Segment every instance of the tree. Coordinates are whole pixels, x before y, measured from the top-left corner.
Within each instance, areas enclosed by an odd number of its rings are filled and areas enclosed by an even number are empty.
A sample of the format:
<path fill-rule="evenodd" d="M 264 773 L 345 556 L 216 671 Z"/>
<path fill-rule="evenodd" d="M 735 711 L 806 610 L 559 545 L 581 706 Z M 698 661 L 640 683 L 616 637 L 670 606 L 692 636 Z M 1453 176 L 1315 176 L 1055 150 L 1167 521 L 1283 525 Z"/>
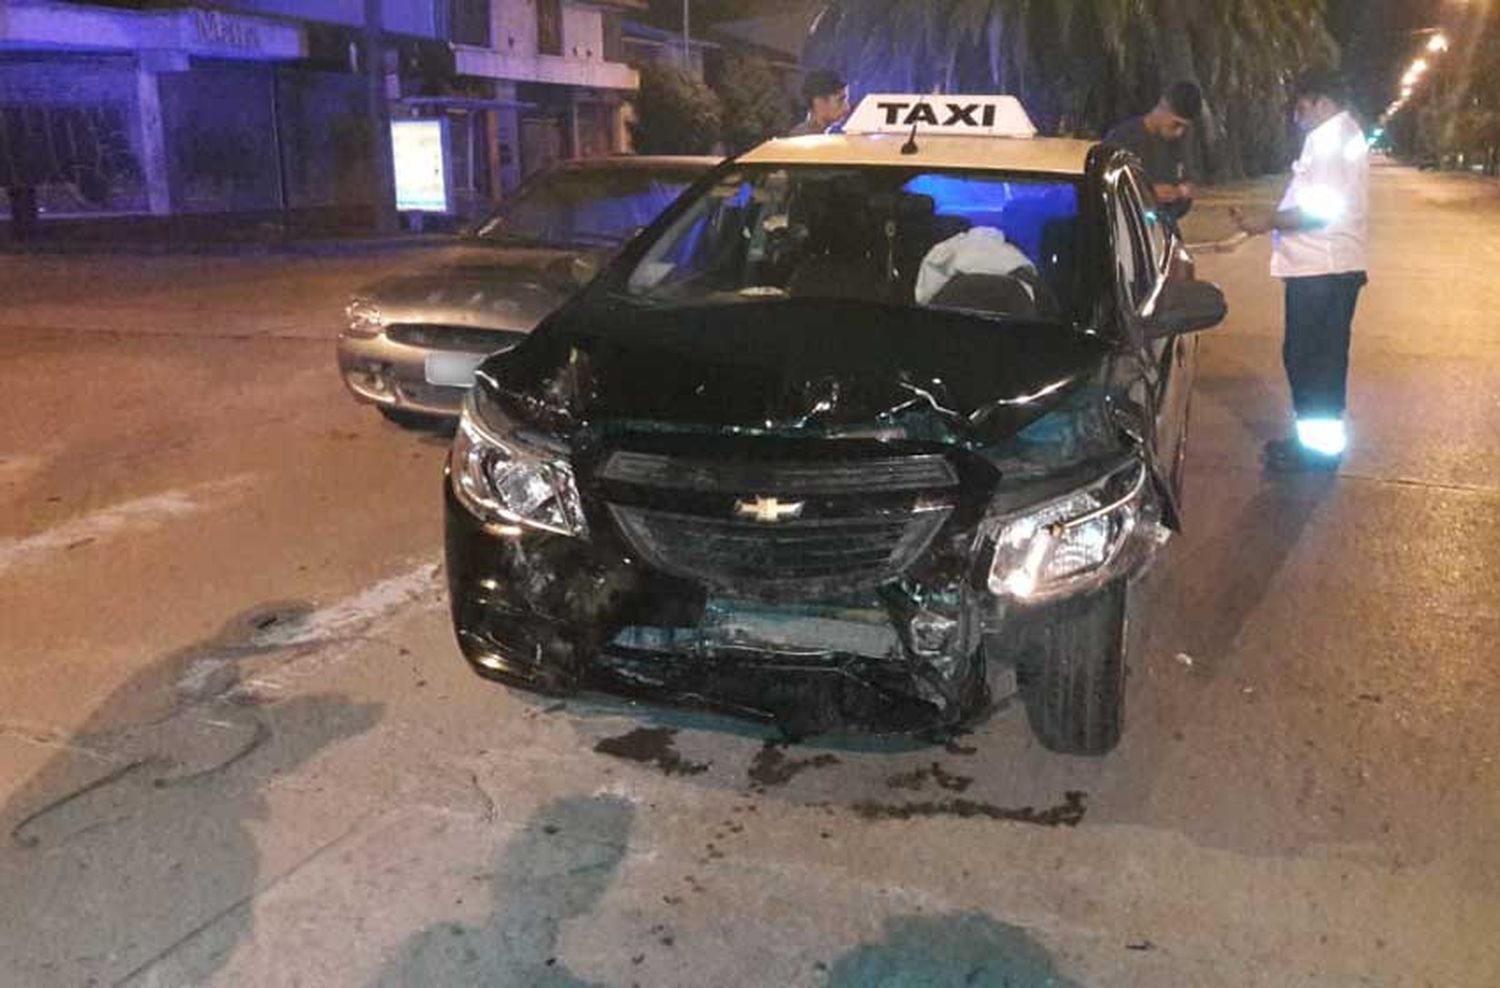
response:
<path fill-rule="evenodd" d="M 636 102 L 636 119 L 631 128 L 635 149 L 642 154 L 708 154 L 720 139 L 724 111 L 718 96 L 703 82 L 673 66 L 649 63 L 640 68 L 640 88 Z"/>
<path fill-rule="evenodd" d="M 761 57 L 725 54 L 715 67 L 713 87 L 722 101 L 723 111 L 723 139 L 731 153 L 742 152 L 770 138 L 786 132 L 792 122 L 792 100 L 770 63 Z"/>
<path fill-rule="evenodd" d="M 841 67 L 863 90 L 1008 92 L 1022 98 L 1045 133 L 1100 133 L 1114 120 L 1149 108 L 1166 84 L 1181 78 L 1200 83 L 1209 112 L 1200 133 L 1214 174 L 1226 178 L 1279 166 L 1292 150 L 1283 110 L 1289 78 L 1308 64 L 1330 62 L 1337 53 L 1325 26 L 1323 0 L 831 0 L 810 41 L 807 62 Z"/>
<path fill-rule="evenodd" d="M 1490 7 L 1469 11 L 1450 51 L 1427 59 L 1433 68 L 1423 77 L 1411 102 L 1393 121 L 1390 128 L 1399 152 L 1421 160 L 1437 157 L 1444 162 L 1465 167 L 1479 165 L 1492 175 L 1500 164 L 1500 12 Z"/>

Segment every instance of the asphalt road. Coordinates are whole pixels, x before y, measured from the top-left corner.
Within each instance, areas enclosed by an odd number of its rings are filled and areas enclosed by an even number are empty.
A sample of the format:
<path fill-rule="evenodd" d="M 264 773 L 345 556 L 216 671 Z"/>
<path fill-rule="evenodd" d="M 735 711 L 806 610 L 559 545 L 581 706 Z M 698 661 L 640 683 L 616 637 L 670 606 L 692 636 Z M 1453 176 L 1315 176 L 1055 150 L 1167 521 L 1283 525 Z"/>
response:
<path fill-rule="evenodd" d="M 1014 706 L 950 747 L 827 740 L 785 748 L 745 724 L 596 700 L 550 701 L 486 685 L 466 672 L 451 641 L 438 574 L 441 437 L 401 431 L 347 400 L 335 376 L 332 341 L 344 292 L 378 273 L 431 258 L 427 253 L 347 259 L 0 259 L 0 984 L 11 985 L 999 986 L 1494 986 L 1500 978 L 1500 430 L 1500 187 L 1473 180 L 1381 169 L 1375 182 L 1373 272 L 1355 329 L 1352 451 L 1337 478 L 1264 478 L 1257 447 L 1284 426 L 1277 286 L 1267 278 L 1264 243 L 1199 263 L 1231 297 L 1231 322 L 1205 336 L 1188 476 L 1188 530 L 1140 590 L 1125 742 L 1106 760 L 1065 760 L 1039 749 Z"/>

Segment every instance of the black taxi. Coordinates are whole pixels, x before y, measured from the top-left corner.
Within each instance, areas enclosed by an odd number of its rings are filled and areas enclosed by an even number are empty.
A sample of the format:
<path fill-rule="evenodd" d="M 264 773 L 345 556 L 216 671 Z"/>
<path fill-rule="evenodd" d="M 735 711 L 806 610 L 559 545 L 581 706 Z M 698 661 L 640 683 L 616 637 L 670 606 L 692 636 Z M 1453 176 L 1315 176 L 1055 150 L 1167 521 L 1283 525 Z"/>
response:
<path fill-rule="evenodd" d="M 832 730 L 939 732 L 964 726 L 1019 687 L 1035 734 L 1056 752 L 1098 755 L 1121 738 L 1131 583 L 1178 527 L 1196 332 L 1223 321 L 1226 303 L 1216 287 L 1194 279 L 1182 244 L 1128 153 L 1099 143 L 1038 138 L 1021 105 L 1009 97 L 867 96 L 841 134 L 774 140 L 718 168 L 688 191 L 574 299 L 517 346 L 484 362 L 462 416 L 446 471 L 446 559 L 453 620 L 463 654 L 482 676 L 547 692 L 600 690 L 699 706 L 775 723 L 793 736 Z"/>

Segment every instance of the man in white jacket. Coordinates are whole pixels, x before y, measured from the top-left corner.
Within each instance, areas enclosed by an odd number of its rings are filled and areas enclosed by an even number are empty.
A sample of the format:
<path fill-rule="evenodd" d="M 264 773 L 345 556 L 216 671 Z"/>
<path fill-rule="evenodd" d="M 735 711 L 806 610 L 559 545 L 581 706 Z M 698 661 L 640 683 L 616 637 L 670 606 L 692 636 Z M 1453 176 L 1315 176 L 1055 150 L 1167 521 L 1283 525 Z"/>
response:
<path fill-rule="evenodd" d="M 1303 150 L 1293 169 L 1293 177 L 1275 213 L 1257 218 L 1234 213 L 1240 228 L 1251 235 L 1271 232 L 1275 238 L 1271 274 L 1284 280 L 1286 319 L 1283 355 L 1296 417 L 1295 437 L 1270 441 L 1265 448 L 1265 463 L 1271 470 L 1336 469 L 1347 445 L 1345 417 L 1351 331 L 1358 297 L 1367 280 L 1366 259 L 1369 169 L 1368 145 L 1362 128 L 1348 111 L 1341 81 L 1332 72 L 1317 70 L 1302 75 L 1294 90 L 1297 123 L 1306 135 Z"/>
<path fill-rule="evenodd" d="M 955 276 L 962 275 L 1010 275 L 1022 270 L 1034 270 L 1030 257 L 1008 241 L 1002 231 L 991 227 L 976 227 L 934 246 L 923 259 L 915 287 L 915 301 L 920 305 L 928 305 Z"/>

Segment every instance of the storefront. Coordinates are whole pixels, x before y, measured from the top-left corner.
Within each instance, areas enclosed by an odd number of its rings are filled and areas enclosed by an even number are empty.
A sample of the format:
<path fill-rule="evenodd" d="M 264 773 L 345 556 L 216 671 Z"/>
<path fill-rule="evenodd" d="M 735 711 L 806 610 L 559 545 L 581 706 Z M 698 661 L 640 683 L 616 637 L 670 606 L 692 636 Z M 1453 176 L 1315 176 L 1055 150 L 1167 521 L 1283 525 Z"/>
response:
<path fill-rule="evenodd" d="M 197 208 L 231 209 L 276 200 L 278 178 L 272 133 L 274 65 L 303 58 L 305 37 L 296 25 L 199 9 L 139 12 L 15 0 L 0 23 L 0 190 L 28 190 L 45 216 L 160 214 Z"/>
<path fill-rule="evenodd" d="M 135 11 L 19 0 L 0 21 L 0 194 L 33 195 L 42 221 L 128 217 L 170 217 L 174 228 L 192 227 L 194 217 L 232 216 L 247 225 L 266 224 L 308 232 L 353 230 L 370 226 L 379 190 L 365 60 L 366 37 L 360 26 L 304 22 L 195 9 Z M 446 41 L 386 33 L 383 46 L 392 115 L 405 115 L 407 99 L 446 90 L 453 78 L 453 51 Z M 460 166 L 455 210 L 478 210 L 471 170 Z M 0 224 L 11 215 L 7 201 L 0 198 Z M 454 127 L 456 139 L 467 142 L 469 131 Z"/>
<path fill-rule="evenodd" d="M 456 74 L 488 88 L 495 104 L 489 124 L 500 191 L 511 189 L 529 175 L 560 159 L 609 155 L 626 150 L 623 118 L 626 102 L 639 86 L 638 74 L 625 63 L 620 28 L 620 10 L 639 7 L 632 1 L 581 4 L 553 2 L 530 5 L 515 4 L 499 9 L 491 47 L 454 45 Z"/>
<path fill-rule="evenodd" d="M 358 228 L 372 223 L 380 191 L 363 24 L 293 19 L 291 3 L 267 7 L 275 13 L 241 14 L 194 7 L 138 10 L 34 0 L 10 0 L 0 21 L 0 225 L 6 221 L 7 189 L 34 199 L 42 220 L 118 217 L 170 217 L 175 222 L 231 214 L 247 222 L 326 230 Z M 434 6 L 425 21 L 414 3 L 395 27 L 416 30 L 428 22 L 453 39 L 383 32 L 384 91 L 392 122 L 438 120 L 438 131 L 422 131 L 425 148 L 441 133 L 438 160 L 425 164 L 428 185 L 441 172 L 442 198 L 424 192 L 424 209 L 407 209 L 415 222 L 439 212 L 447 225 L 481 216 L 527 176 L 562 158 L 603 156 L 625 150 L 623 108 L 639 79 L 623 61 L 617 9 L 639 5 L 633 0 L 462 5 L 466 18 L 439 27 Z"/>

